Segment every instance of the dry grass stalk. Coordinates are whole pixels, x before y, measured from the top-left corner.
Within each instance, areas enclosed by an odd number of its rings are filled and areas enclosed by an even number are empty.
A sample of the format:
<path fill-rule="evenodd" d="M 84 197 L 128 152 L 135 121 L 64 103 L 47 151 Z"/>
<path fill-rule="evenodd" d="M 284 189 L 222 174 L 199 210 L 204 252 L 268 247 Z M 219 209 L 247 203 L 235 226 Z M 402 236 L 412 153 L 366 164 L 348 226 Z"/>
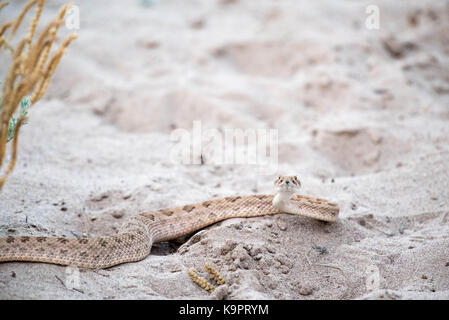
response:
<path fill-rule="evenodd" d="M 59 28 L 64 22 L 64 15 L 72 4 L 67 4 L 62 7 L 57 17 L 47 25 L 38 37 L 33 41 L 38 21 L 42 12 L 45 0 L 30 0 L 25 6 L 19 16 L 14 20 L 3 24 L 0 28 L 0 49 L 5 49 L 9 51 L 13 60 L 10 68 L 3 83 L 2 99 L 0 113 L 0 169 L 2 168 L 5 155 L 10 121 L 23 98 L 29 95 L 31 104 L 35 104 L 47 90 L 50 80 L 58 65 L 63 54 L 68 46 L 76 37 L 76 33 L 71 34 L 50 57 L 50 50 L 56 38 L 56 34 Z M 37 4 L 36 14 L 31 22 L 28 34 L 14 48 L 10 42 L 23 20 L 27 12 Z M 17 151 L 17 141 L 20 128 L 26 119 L 21 116 L 14 129 L 14 133 L 11 157 L 10 163 L 0 180 L 0 191 L 9 173 L 15 166 Z M 0 11 L 8 4 L 0 2 Z M 9 36 L 6 35 L 9 30 Z"/>

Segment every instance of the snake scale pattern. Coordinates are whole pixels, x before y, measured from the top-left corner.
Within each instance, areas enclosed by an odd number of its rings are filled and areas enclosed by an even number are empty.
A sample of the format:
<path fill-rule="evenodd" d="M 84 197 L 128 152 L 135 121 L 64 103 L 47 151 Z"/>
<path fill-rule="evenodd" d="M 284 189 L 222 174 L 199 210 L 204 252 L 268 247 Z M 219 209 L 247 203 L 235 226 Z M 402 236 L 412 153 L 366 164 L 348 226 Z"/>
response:
<path fill-rule="evenodd" d="M 278 214 L 283 212 L 273 206 L 273 195 L 252 195 L 228 197 L 175 208 L 142 213 L 126 221 L 118 233 L 113 236 L 89 238 L 41 237 L 24 236 L 0 238 L 0 262 L 19 261 L 41 262 L 62 265 L 68 265 L 92 269 L 102 269 L 123 263 L 140 261 L 150 254 L 152 244 L 178 238 L 192 233 L 212 224 L 226 219 Z M 291 200 L 291 205 L 295 208 L 293 213 L 325 221 L 334 221 L 338 218 L 339 209 L 337 204 L 318 198 L 300 195 L 294 195 Z"/>

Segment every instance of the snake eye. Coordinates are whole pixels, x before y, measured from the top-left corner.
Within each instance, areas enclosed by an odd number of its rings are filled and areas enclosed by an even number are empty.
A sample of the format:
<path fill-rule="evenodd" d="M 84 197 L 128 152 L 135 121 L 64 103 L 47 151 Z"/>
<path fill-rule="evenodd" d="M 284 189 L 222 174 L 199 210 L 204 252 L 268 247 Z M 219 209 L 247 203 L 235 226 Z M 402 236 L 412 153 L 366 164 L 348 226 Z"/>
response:
<path fill-rule="evenodd" d="M 294 176 L 294 179 L 295 183 L 299 186 L 297 187 L 301 187 L 301 183 L 297 177 L 298 176 Z"/>

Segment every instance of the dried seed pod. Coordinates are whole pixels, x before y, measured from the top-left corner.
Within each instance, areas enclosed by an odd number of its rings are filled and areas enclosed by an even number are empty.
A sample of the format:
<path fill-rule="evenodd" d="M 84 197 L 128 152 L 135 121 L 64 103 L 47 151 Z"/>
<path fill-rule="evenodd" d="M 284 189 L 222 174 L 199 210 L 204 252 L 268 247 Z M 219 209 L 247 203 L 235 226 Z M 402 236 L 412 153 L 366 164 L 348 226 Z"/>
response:
<path fill-rule="evenodd" d="M 206 271 L 210 274 L 210 278 L 214 280 L 218 285 L 222 285 L 225 284 L 225 281 L 217 270 L 213 268 L 207 263 L 206 262 L 205 267 Z"/>
<path fill-rule="evenodd" d="M 192 268 L 190 268 L 188 272 L 190 277 L 194 283 L 201 287 L 203 289 L 210 292 L 211 294 L 214 290 L 216 288 L 212 285 L 208 283 L 206 279 L 197 275 L 195 270 L 192 266 Z"/>

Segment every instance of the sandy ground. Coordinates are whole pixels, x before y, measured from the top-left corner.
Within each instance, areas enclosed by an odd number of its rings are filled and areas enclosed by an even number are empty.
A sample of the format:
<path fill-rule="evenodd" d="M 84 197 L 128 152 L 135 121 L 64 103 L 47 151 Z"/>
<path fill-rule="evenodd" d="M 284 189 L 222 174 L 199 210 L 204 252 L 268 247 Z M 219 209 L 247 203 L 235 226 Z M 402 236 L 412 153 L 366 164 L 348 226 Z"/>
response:
<path fill-rule="evenodd" d="M 69 290 L 63 283 L 75 274 L 65 267 L 36 263 L 0 263 L 0 299 L 300 299 L 449 299 L 449 80 L 449 1 L 269 1 L 184 1 L 162 0 L 146 7 L 137 1 L 102 1 L 75 1 L 80 10 L 79 38 L 68 48 L 44 98 L 30 111 L 29 123 L 21 130 L 18 164 L 0 194 L 0 236 L 23 235 L 93 236 L 114 234 L 123 220 L 141 212 L 227 196 L 273 192 L 272 181 L 277 174 L 297 174 L 303 183 L 302 193 L 335 201 L 342 207 L 339 221 L 329 224 L 286 214 L 246 219 L 232 219 L 213 225 L 180 242 L 156 244 L 150 256 L 142 261 L 98 271 L 79 270 L 79 286 Z M 272 172 L 257 169 L 254 165 L 231 164 L 219 165 L 206 156 L 201 164 L 176 164 L 168 156 L 176 145 L 170 136 L 176 128 L 190 129 L 198 119 L 204 128 L 276 129 L 278 133 L 278 169 Z M 204 262 L 213 264 L 228 282 L 209 295 L 189 280 L 187 270 L 193 266 L 205 277 Z M 379 30 L 366 28 L 366 6 L 376 4 L 381 12 Z M 54 17 L 63 1 L 48 1 L 40 25 Z M 1 13 L 2 22 L 16 15 L 25 1 L 16 1 Z M 60 38 L 71 32 L 63 29 Z M 2 75 L 8 65 L 2 62 Z"/>

